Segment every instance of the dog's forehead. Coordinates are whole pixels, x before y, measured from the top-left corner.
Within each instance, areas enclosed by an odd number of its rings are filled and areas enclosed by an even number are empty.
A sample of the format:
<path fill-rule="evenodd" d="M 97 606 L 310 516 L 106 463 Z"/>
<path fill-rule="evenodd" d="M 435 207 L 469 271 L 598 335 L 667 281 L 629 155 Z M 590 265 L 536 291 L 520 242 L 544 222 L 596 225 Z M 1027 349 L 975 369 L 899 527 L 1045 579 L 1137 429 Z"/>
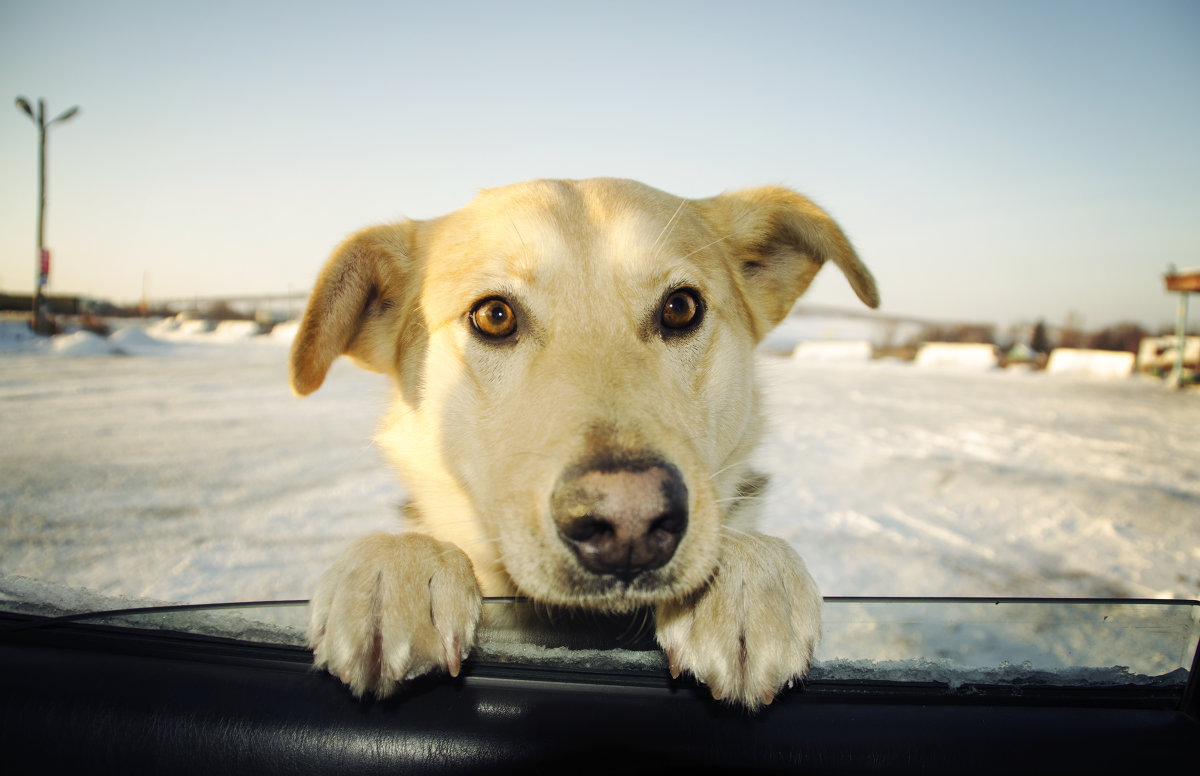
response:
<path fill-rule="evenodd" d="M 458 283 L 473 273 L 482 281 L 503 279 L 523 287 L 549 283 L 561 286 L 562 278 L 579 277 L 618 283 L 623 280 L 653 285 L 675 270 L 711 237 L 688 211 L 688 201 L 633 181 L 618 179 L 593 179 L 582 181 L 542 180 L 487 190 L 465 208 L 443 219 L 438 248 L 458 257 L 456 261 L 442 263 Z"/>
<path fill-rule="evenodd" d="M 683 200 L 634 180 L 610 178 L 596 178 L 583 180 L 537 180 L 484 190 L 467 209 L 485 211 L 497 209 L 516 214 L 541 218 L 556 218 L 572 223 L 605 223 L 622 217 L 637 216 L 648 218 L 659 216 L 664 220 L 668 219 Z"/>

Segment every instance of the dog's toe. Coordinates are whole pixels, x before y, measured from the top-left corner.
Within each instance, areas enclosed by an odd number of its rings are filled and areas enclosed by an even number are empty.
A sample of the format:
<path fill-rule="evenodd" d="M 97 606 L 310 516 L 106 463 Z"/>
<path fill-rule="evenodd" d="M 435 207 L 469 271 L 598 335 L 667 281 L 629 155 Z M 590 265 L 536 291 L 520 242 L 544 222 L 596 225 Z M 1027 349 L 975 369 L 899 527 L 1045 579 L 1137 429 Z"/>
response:
<path fill-rule="evenodd" d="M 481 596 L 468 559 L 457 547 L 419 534 L 390 535 L 376 534 L 355 542 L 323 576 L 311 603 L 310 638 L 315 664 L 340 678 L 356 696 L 388 696 L 405 681 L 439 669 L 456 676 L 473 642 L 481 610 Z"/>
<path fill-rule="evenodd" d="M 807 673 L 819 637 L 821 597 L 799 556 L 783 540 L 745 533 L 728 539 L 718 573 L 705 588 L 684 600 L 660 605 L 656 612 L 657 639 L 668 655 L 669 670 L 674 678 L 686 671 L 708 686 L 713 697 L 754 710 L 772 702 L 781 689 Z"/>

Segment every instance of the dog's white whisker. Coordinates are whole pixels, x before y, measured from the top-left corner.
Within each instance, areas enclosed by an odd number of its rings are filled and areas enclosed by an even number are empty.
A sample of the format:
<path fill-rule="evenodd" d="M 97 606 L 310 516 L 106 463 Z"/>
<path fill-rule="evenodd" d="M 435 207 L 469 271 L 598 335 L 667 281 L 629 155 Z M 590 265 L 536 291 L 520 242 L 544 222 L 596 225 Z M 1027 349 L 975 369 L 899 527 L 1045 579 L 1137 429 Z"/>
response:
<path fill-rule="evenodd" d="M 721 534 L 728 536 L 738 536 L 748 540 L 752 543 L 757 543 L 759 536 L 753 532 L 736 528 L 729 525 L 723 525 L 721 528 Z"/>
<path fill-rule="evenodd" d="M 752 494 L 745 494 L 726 498 L 716 499 L 711 503 L 718 504 L 740 502 L 747 502 L 765 500 L 763 496 Z"/>
<path fill-rule="evenodd" d="M 686 259 L 714 245 L 730 238 L 734 235 L 729 234 L 710 242 L 703 246 L 694 250 L 682 257 L 682 259 Z"/>
<path fill-rule="evenodd" d="M 517 236 L 518 240 L 521 244 L 522 248 L 528 252 L 528 247 L 525 242 L 523 237 L 520 232 L 516 224 L 515 220 L 510 217 L 509 222 L 514 232 Z"/>
<path fill-rule="evenodd" d="M 647 607 L 642 609 L 642 620 L 638 629 L 637 635 L 645 634 L 650 632 L 653 625 L 653 611 Z"/>
<path fill-rule="evenodd" d="M 711 480 L 719 476 L 727 472 L 745 465 L 743 462 L 737 462 L 725 466 L 713 472 L 709 475 Z"/>
<path fill-rule="evenodd" d="M 619 642 L 632 642 L 648 632 L 648 628 L 652 611 L 647 607 L 642 607 L 638 613 L 638 617 L 631 619 L 627 626 L 617 635 L 616 640 Z"/>
<path fill-rule="evenodd" d="M 653 243 L 650 249 L 650 254 L 653 260 L 657 258 L 660 245 L 685 205 L 686 200 L 681 200 L 672 215 L 668 220 Z"/>
<path fill-rule="evenodd" d="M 739 461 L 725 466 L 711 473 L 709 476 L 710 482 L 716 479 L 721 475 L 733 470 L 740 468 L 746 468 L 746 463 L 743 461 Z"/>

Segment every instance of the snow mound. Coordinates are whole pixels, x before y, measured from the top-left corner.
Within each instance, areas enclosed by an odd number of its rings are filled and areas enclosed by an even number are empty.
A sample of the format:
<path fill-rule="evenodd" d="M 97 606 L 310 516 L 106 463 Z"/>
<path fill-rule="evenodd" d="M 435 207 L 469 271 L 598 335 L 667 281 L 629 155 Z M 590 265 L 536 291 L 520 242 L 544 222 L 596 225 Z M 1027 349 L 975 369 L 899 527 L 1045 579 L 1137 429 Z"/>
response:
<path fill-rule="evenodd" d="M 930 368 L 952 368 L 985 371 L 997 368 L 998 364 L 994 346 L 990 344 L 964 343 L 950 343 L 932 342 L 923 344 L 919 349 L 915 361 L 915 366 Z"/>
<path fill-rule="evenodd" d="M 159 333 L 166 333 L 173 332 L 178 330 L 181 322 L 178 316 L 159 319 L 148 328 Z"/>
<path fill-rule="evenodd" d="M 81 330 L 71 334 L 58 336 L 53 339 L 52 348 L 56 354 L 74 357 L 111 355 L 120 352 L 116 345 L 105 338 L 89 331 Z"/>
<path fill-rule="evenodd" d="M 1045 370 L 1049 374 L 1066 374 L 1099 378 L 1121 378 L 1130 376 L 1134 368 L 1135 358 L 1134 353 L 1095 350 L 1059 348 L 1052 351 Z"/>
<path fill-rule="evenodd" d="M 297 333 L 299 326 L 299 321 L 293 320 L 276 325 L 272 330 L 269 336 L 271 339 L 280 343 L 289 344 L 293 341 Z"/>
<path fill-rule="evenodd" d="M 231 321 L 223 321 L 218 324 L 213 332 L 213 338 L 219 340 L 244 340 L 259 336 L 261 332 L 261 328 L 257 322 L 251 321 L 235 320 Z"/>
<path fill-rule="evenodd" d="M 159 351 L 169 344 L 153 337 L 144 329 L 140 327 L 132 326 L 114 332 L 108 339 L 118 347 L 122 352 L 131 353 L 137 353 L 149 351 Z"/>
<path fill-rule="evenodd" d="M 871 360 L 873 355 L 873 346 L 869 341 L 823 342 L 803 342 L 798 345 L 793 353 L 793 359 L 804 362 L 834 363 L 861 362 Z"/>
<path fill-rule="evenodd" d="M 223 345 L 237 345 L 248 343 L 285 344 L 291 340 L 263 336 L 264 328 L 260 322 L 253 320 L 235 320 L 215 321 L 200 317 L 190 313 L 183 313 L 159 321 L 148 328 L 148 333 L 152 338 L 168 342 L 179 343 Z"/>
<path fill-rule="evenodd" d="M 215 327 L 214 323 L 206 319 L 197 319 L 193 318 L 180 321 L 176 324 L 176 330 L 181 334 L 207 334 L 213 331 Z"/>

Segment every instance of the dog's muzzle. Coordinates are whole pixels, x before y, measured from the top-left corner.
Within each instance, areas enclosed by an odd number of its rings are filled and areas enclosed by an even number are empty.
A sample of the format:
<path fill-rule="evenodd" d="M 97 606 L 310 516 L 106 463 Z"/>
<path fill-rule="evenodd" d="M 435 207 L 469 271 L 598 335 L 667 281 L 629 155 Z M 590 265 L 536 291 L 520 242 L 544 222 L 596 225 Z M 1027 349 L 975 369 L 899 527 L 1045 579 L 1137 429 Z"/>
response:
<path fill-rule="evenodd" d="M 679 471 L 674 465 L 656 459 L 618 464 L 586 465 L 567 470 L 558 478 L 551 497 L 552 515 L 562 541 L 573 550 L 583 566 L 595 574 L 612 575 L 627 583 L 643 572 L 661 567 L 670 560 L 687 529 L 688 519 L 688 490 Z"/>

